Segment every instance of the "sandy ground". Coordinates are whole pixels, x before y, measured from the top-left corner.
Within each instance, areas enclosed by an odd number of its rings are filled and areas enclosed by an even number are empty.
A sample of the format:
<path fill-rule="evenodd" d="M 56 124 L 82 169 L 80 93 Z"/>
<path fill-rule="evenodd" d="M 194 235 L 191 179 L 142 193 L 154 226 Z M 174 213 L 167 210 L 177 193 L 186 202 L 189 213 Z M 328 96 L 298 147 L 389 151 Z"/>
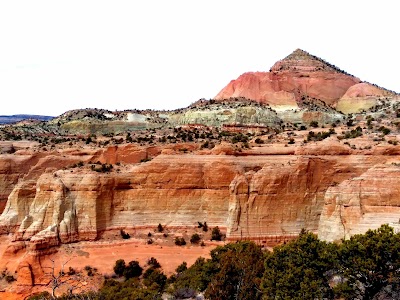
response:
<path fill-rule="evenodd" d="M 67 265 L 77 269 L 81 269 L 88 265 L 92 267 L 97 268 L 100 273 L 107 274 L 112 274 L 115 261 L 119 259 L 124 259 L 127 263 L 133 260 L 137 260 L 143 268 L 146 264 L 148 259 L 154 257 L 158 260 L 162 267 L 164 272 L 169 275 L 173 273 L 177 266 L 186 261 L 188 265 L 192 265 L 199 256 L 209 258 L 211 250 L 215 248 L 216 243 L 210 244 L 203 247 L 190 245 L 181 247 L 176 246 L 154 245 L 147 245 L 141 240 L 132 239 L 132 241 L 122 242 L 112 244 L 99 242 L 69 244 L 62 246 L 59 252 L 53 256 L 59 263 L 71 259 Z"/>
<path fill-rule="evenodd" d="M 183 262 L 187 262 L 188 266 L 192 265 L 198 257 L 210 258 L 210 251 L 218 245 L 223 245 L 223 242 L 211 242 L 202 247 L 189 245 L 184 246 L 158 245 L 147 245 L 144 240 L 134 239 L 123 241 L 119 241 L 112 243 L 108 241 L 84 242 L 64 245 L 60 247 L 58 252 L 42 259 L 42 266 L 51 266 L 50 258 L 54 260 L 56 268 L 60 268 L 63 263 L 65 263 L 65 270 L 71 267 L 78 271 L 83 270 L 85 266 L 90 266 L 97 269 L 97 272 L 104 275 L 112 275 L 115 261 L 119 259 L 123 259 L 127 262 L 137 259 L 142 267 L 146 267 L 147 262 L 149 258 L 154 257 L 158 260 L 161 265 L 164 272 L 168 275 L 173 274 L 177 266 Z M 25 298 L 28 294 L 45 289 L 45 287 L 37 287 L 30 291 L 18 288 L 15 283 L 11 286 L 7 286 L 3 279 L 3 285 L 0 289 L 0 300 L 20 300 Z M 18 264 L 23 258 L 25 251 L 21 251 L 14 257 L 1 256 L 0 265 L 0 271 L 6 267 L 12 274 L 17 269 Z M 10 237 L 0 236 L 0 254 L 3 254 L 7 246 Z"/>

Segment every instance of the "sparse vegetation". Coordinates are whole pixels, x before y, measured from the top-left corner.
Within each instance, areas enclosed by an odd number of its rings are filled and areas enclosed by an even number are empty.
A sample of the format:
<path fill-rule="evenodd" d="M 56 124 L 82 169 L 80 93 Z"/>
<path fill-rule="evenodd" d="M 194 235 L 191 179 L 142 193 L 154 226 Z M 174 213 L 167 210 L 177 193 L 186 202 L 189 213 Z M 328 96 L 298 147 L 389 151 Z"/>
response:
<path fill-rule="evenodd" d="M 339 137 L 339 139 L 351 139 L 359 137 L 363 135 L 362 130 L 363 129 L 359 126 L 357 126 L 357 128 L 350 131 L 345 132 L 343 136 Z"/>
<path fill-rule="evenodd" d="M 335 134 L 335 131 L 332 127 L 328 132 L 324 132 L 326 131 L 316 133 L 312 131 L 309 132 L 307 136 L 307 141 L 320 141 L 325 139 L 329 137 L 334 134 Z"/>
<path fill-rule="evenodd" d="M 87 299 L 100 300 L 123 299 L 160 299 L 162 293 L 176 297 L 195 297 L 201 291 L 207 299 L 246 299 L 250 300 L 273 299 L 386 299 L 387 297 L 395 299 L 400 292 L 400 235 L 386 224 L 375 230 L 369 230 L 364 234 L 355 235 L 339 243 L 330 243 L 319 240 L 315 235 L 303 229 L 296 239 L 275 247 L 273 251 L 262 251 L 261 247 L 252 242 L 242 241 L 217 247 L 211 251 L 209 259 L 199 258 L 188 268 L 186 261 L 176 268 L 176 273 L 168 278 L 162 272 L 158 261 L 153 257 L 148 259 L 146 271 L 135 260 L 126 265 L 124 260 L 117 260 L 113 269 L 119 277 L 125 276 L 125 280 L 118 280 L 107 279 L 99 291 L 88 294 L 65 295 L 56 299 Z M 53 299 L 49 293 L 45 292 L 31 297 L 28 299 Z M 85 270 L 94 270 L 94 268 L 87 266 Z"/>
<path fill-rule="evenodd" d="M 120 233 L 122 238 L 125 239 L 129 239 L 130 237 L 129 233 L 127 233 L 123 230 L 121 228 Z"/>
<path fill-rule="evenodd" d="M 183 263 L 179 265 L 176 269 L 176 273 L 178 274 L 183 272 L 187 270 L 187 264 L 188 263 L 184 262 Z"/>
<path fill-rule="evenodd" d="M 91 165 L 91 169 L 96 172 L 106 173 L 110 172 L 113 168 L 112 164 L 108 164 L 104 163 L 103 164 L 97 163 L 98 164 L 93 164 Z"/>
<path fill-rule="evenodd" d="M 175 245 L 179 246 L 183 246 L 186 245 L 186 242 L 184 238 L 182 237 L 176 237 L 175 240 Z"/>
<path fill-rule="evenodd" d="M 206 232 L 208 231 L 208 227 L 207 222 L 201 223 L 203 222 L 198 222 L 198 228 L 202 228 L 203 231 Z"/>
<path fill-rule="evenodd" d="M 201 240 L 201 238 L 199 234 L 195 233 L 191 236 L 190 241 L 193 244 L 198 244 Z"/>
<path fill-rule="evenodd" d="M 121 275 L 122 277 L 125 270 L 126 266 L 126 265 L 125 261 L 121 259 L 120 259 L 115 262 L 114 270 L 115 274 L 121 277 Z"/>
<path fill-rule="evenodd" d="M 260 139 L 261 138 L 256 138 L 255 141 L 256 144 L 264 144 L 264 140 Z"/>
<path fill-rule="evenodd" d="M 378 131 L 382 132 L 383 135 L 388 135 L 391 131 L 390 129 L 384 126 L 382 126 L 378 128 Z"/>
<path fill-rule="evenodd" d="M 221 241 L 223 237 L 223 236 L 218 226 L 217 226 L 212 229 L 211 241 L 212 240 Z"/>

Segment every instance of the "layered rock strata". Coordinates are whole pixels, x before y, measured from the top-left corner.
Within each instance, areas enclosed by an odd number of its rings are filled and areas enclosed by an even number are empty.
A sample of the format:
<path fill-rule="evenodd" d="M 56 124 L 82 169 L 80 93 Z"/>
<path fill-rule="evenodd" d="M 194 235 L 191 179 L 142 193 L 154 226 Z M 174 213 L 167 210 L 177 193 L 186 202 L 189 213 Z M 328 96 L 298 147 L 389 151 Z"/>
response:
<path fill-rule="evenodd" d="M 335 240 L 388 223 L 395 224 L 399 214 L 398 187 L 399 169 L 397 165 L 383 162 L 393 160 L 394 151 L 375 155 L 356 155 L 344 147 L 304 147 L 269 150 L 262 148 L 240 153 L 234 152 L 222 145 L 209 152 L 203 150 L 195 154 L 183 154 L 172 149 L 180 145 L 171 145 L 170 154 L 160 154 L 161 150 L 156 147 L 144 148 L 127 145 L 100 150 L 70 150 L 59 153 L 53 152 L 36 159 L 35 165 L 24 164 L 26 172 L 15 185 L 8 198 L 6 206 L 0 218 L 0 227 L 3 233 L 13 232 L 13 242 L 9 245 L 6 255 L 13 255 L 27 249 L 27 256 L 22 261 L 18 272 L 24 280 L 31 278 L 36 285 L 40 280 L 40 268 L 34 264 L 40 256 L 48 254 L 61 244 L 79 241 L 91 241 L 101 238 L 105 232 L 124 229 L 134 233 L 136 229 L 155 228 L 160 223 L 169 228 L 192 228 L 200 222 L 206 222 L 210 227 L 219 226 L 226 231 L 227 240 L 251 239 L 271 245 L 296 237 L 302 228 L 318 233 L 322 239 Z M 125 165 L 109 173 L 94 172 L 90 167 L 56 169 L 55 166 L 83 160 L 112 163 L 126 161 Z M 155 157 L 149 162 L 139 163 L 142 157 Z M 29 161 L 35 154 L 25 157 L 22 161 Z"/>
<path fill-rule="evenodd" d="M 37 249 L 80 240 L 95 240 L 106 230 L 150 226 L 156 226 L 159 222 L 171 227 L 193 226 L 200 222 L 206 221 L 210 226 L 219 226 L 227 228 L 227 237 L 231 239 L 249 238 L 261 239 L 266 236 L 275 236 L 291 234 L 296 235 L 302 228 L 317 231 L 324 204 L 324 197 L 329 187 L 360 175 L 383 158 L 368 156 L 312 156 L 276 155 L 254 156 L 192 155 L 159 155 L 150 162 L 131 166 L 122 172 L 98 173 L 88 169 L 62 170 L 42 173 L 37 180 L 25 180 L 16 185 L 8 199 L 7 205 L 0 219 L 3 228 L 18 227 L 14 240 L 28 241 Z"/>
<path fill-rule="evenodd" d="M 351 178 L 329 188 L 325 194 L 323 208 L 318 231 L 320 238 L 331 241 L 346 239 L 355 234 L 365 233 L 369 229 L 376 229 L 382 224 L 388 224 L 393 227 L 398 232 L 400 228 L 400 167 L 396 164 L 381 164 L 371 168 L 359 176 Z"/>
<path fill-rule="evenodd" d="M 241 75 L 235 80 L 233 80 L 216 95 L 214 99 L 219 101 L 225 99 L 239 97 L 243 97 L 254 100 L 258 102 L 268 104 L 274 109 L 278 111 L 297 110 L 302 104 L 302 98 L 309 97 L 323 102 L 330 107 L 335 107 L 345 113 L 350 113 L 357 112 L 363 109 L 368 109 L 375 105 L 381 97 L 393 97 L 394 93 L 367 83 L 362 83 L 360 79 L 350 75 L 325 61 L 300 49 L 297 49 L 287 57 L 275 63 L 271 68 L 269 72 L 248 72 Z M 351 105 L 355 102 L 355 106 Z"/>

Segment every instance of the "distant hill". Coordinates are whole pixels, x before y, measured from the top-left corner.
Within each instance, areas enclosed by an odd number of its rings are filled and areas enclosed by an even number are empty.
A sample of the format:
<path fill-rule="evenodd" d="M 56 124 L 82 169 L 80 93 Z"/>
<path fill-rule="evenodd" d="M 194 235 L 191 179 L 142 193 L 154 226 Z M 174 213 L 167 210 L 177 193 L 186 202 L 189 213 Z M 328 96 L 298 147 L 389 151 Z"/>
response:
<path fill-rule="evenodd" d="M 289 55 L 275 63 L 267 72 L 247 72 L 241 75 L 237 79 L 230 81 L 213 99 L 217 101 L 242 97 L 266 104 L 277 110 L 296 110 L 303 107 L 307 104 L 323 104 L 344 113 L 357 113 L 370 109 L 379 104 L 382 99 L 398 97 L 397 93 L 360 80 L 326 61 L 303 50 L 297 49 Z"/>
<path fill-rule="evenodd" d="M 33 120 L 46 121 L 53 119 L 55 117 L 50 116 L 34 115 L 23 114 L 20 114 L 16 115 L 0 115 L 0 124 L 7 124 L 19 122 L 23 120 L 29 119 Z"/>

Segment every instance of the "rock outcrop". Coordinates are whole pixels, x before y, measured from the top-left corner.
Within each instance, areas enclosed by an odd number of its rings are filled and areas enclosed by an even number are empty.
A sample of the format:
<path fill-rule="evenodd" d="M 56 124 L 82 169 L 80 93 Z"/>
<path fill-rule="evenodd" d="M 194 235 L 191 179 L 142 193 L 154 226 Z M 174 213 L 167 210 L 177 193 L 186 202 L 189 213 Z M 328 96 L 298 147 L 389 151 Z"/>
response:
<path fill-rule="evenodd" d="M 303 98 L 308 97 L 322 101 L 327 105 L 331 107 L 335 107 L 344 113 L 351 113 L 358 112 L 363 109 L 367 110 L 377 104 L 377 101 L 382 97 L 393 97 L 395 93 L 370 84 L 361 82 L 360 79 L 350 75 L 325 61 L 300 49 L 297 49 L 284 59 L 279 61 L 272 66 L 269 72 L 252 72 L 244 73 L 235 80 L 233 80 L 216 95 L 214 99 L 220 100 L 238 97 L 243 97 L 254 100 L 258 102 L 268 104 L 275 110 L 280 111 L 295 110 L 302 106 Z"/>
<path fill-rule="evenodd" d="M 254 126 L 277 127 L 281 121 L 276 112 L 267 106 L 256 105 L 248 101 L 229 101 L 226 103 L 215 103 L 204 106 L 195 107 L 181 112 L 174 113 L 169 116 L 169 123 L 174 125 L 199 124 L 216 127 L 221 127 L 225 125 Z"/>
<path fill-rule="evenodd" d="M 354 85 L 350 87 L 347 91 L 339 100 L 336 105 L 336 109 L 346 114 L 351 113 L 358 113 L 364 110 L 365 111 L 378 104 L 380 99 L 386 96 L 391 96 L 391 93 L 385 90 L 372 85 L 368 83 L 360 83 Z"/>
<path fill-rule="evenodd" d="M 319 218 L 324 208 L 324 200 L 330 187 L 359 176 L 385 157 L 346 155 L 343 160 L 343 151 L 337 156 L 334 149 L 325 156 L 281 155 L 246 155 L 237 157 L 229 155 L 160 155 L 149 162 L 130 166 L 123 171 L 108 173 L 99 173 L 87 168 L 59 170 L 46 169 L 36 180 L 28 178 L 19 182 L 11 193 L 0 221 L 3 231 L 17 228 L 14 241 L 29 241 L 31 250 L 35 251 L 69 242 L 98 239 L 104 231 L 153 226 L 162 223 L 170 227 L 190 227 L 205 220 L 210 226 L 226 227 L 228 239 L 267 239 L 272 236 L 296 235 L 303 228 L 316 232 L 319 228 Z M 112 156 L 124 150 L 122 146 L 121 151 L 106 150 L 108 161 L 113 161 Z"/>
<path fill-rule="evenodd" d="M 318 58 L 309 54 L 302 50 L 298 49 L 284 59 L 275 63 L 269 72 L 246 73 L 242 75 L 237 79 L 232 81 L 223 89 L 218 94 L 215 98 L 217 100 L 227 99 L 233 97 L 244 97 L 268 104 L 277 109 L 297 109 L 302 96 L 307 96 L 322 100 L 329 105 L 335 104 L 346 92 L 350 87 L 361 82 L 358 78 L 349 75 Z"/>
<path fill-rule="evenodd" d="M 233 240 L 244 238 L 263 240 L 267 241 L 274 237 L 297 236 L 302 227 L 317 233 L 319 226 L 320 214 L 324 207 L 324 200 L 325 194 L 329 187 L 345 180 L 356 176 L 371 167 L 378 159 L 353 156 L 344 158 L 336 156 L 309 157 L 305 156 L 284 156 L 265 159 L 262 168 L 257 171 L 249 171 L 244 174 L 237 175 L 230 187 L 231 191 L 229 208 L 230 212 L 228 223 L 228 237 Z"/>
<path fill-rule="evenodd" d="M 346 180 L 328 189 L 324 198 L 324 204 L 318 231 L 320 238 L 331 241 L 346 239 L 355 234 L 364 233 L 369 229 L 376 229 L 382 224 L 388 224 L 393 227 L 397 232 L 400 228 L 399 218 L 400 214 L 400 167 L 396 164 L 383 164 L 374 166 L 359 176 Z"/>

